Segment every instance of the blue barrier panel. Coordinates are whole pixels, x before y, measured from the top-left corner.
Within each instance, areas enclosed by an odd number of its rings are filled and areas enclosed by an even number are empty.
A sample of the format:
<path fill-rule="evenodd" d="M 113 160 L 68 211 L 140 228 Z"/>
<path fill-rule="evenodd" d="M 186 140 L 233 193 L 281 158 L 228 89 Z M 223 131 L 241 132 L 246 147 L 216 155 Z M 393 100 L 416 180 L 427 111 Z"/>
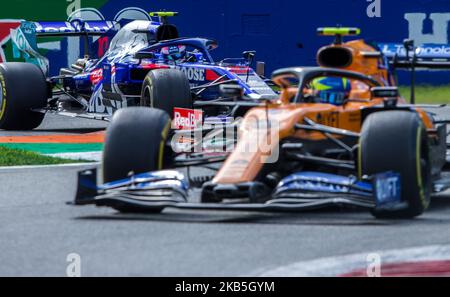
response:
<path fill-rule="evenodd" d="M 189 1 L 179 0 L 155 0 L 151 1 L 141 0 L 127 1 L 111 0 L 101 9 L 105 15 L 113 15 L 120 8 L 130 4 L 149 10 L 159 10 L 163 9 L 180 11 L 181 15 L 173 21 L 180 26 L 183 35 L 196 35 L 218 39 L 220 46 L 215 56 L 222 57 L 239 56 L 244 49 L 256 49 L 258 60 L 266 61 L 268 71 L 283 67 L 295 65 L 314 65 L 316 52 L 318 48 L 326 44 L 331 39 L 316 36 L 316 28 L 323 26 L 334 26 L 338 24 L 345 26 L 356 26 L 362 28 L 362 37 L 370 40 L 384 42 L 401 42 L 406 38 L 413 38 L 419 43 L 449 43 L 450 0 L 333 0 L 305 1 L 283 0 L 248 0 L 244 1 L 232 0 L 193 0 Z M 418 73 L 418 80 L 428 83 L 450 83 L 450 75 L 446 72 L 431 77 L 426 73 Z M 401 76 L 403 84 L 408 82 Z"/>
<path fill-rule="evenodd" d="M 220 46 L 214 55 L 218 59 L 229 57 L 240 57 L 243 50 L 257 50 L 257 61 L 265 61 L 268 73 L 278 68 L 297 65 L 314 65 L 317 49 L 330 42 L 332 38 L 316 36 L 316 27 L 343 25 L 361 27 L 362 37 L 370 41 L 390 43 L 400 43 L 406 38 L 414 38 L 417 44 L 426 43 L 449 44 L 450 0 L 323 0 L 311 1 L 279 0 L 151 0 L 105 0 L 103 6 L 87 11 L 88 16 L 110 20 L 138 16 L 146 11 L 155 11 L 162 10 L 179 11 L 180 15 L 172 20 L 179 28 L 182 35 L 207 37 L 218 40 Z M 81 53 L 81 47 L 74 45 L 78 42 L 72 38 L 71 41 L 59 41 L 47 54 L 51 62 L 51 71 L 54 75 L 58 68 L 65 66 Z M 418 73 L 418 81 L 435 84 L 450 83 L 450 76 L 448 72 L 438 72 L 431 75 L 427 72 Z M 401 75 L 401 83 L 408 83 L 406 75 Z M 130 7 L 138 7 L 142 9 L 125 9 Z M 78 0 L 67 0 L 72 4 Z"/>

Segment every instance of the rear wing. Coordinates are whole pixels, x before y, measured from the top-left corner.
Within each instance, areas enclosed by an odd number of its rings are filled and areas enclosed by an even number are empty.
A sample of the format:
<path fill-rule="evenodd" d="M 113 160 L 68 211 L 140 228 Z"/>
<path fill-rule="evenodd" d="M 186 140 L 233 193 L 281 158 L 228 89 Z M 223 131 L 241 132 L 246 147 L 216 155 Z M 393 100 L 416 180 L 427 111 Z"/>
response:
<path fill-rule="evenodd" d="M 37 38 L 44 37 L 84 37 L 85 54 L 89 53 L 90 45 L 89 37 L 100 36 L 104 36 L 116 33 L 124 23 L 123 21 L 119 22 L 107 21 L 87 21 L 76 20 L 69 22 L 38 22 L 22 21 L 20 27 L 11 31 L 11 38 L 13 46 L 13 55 L 15 59 L 19 59 L 23 58 L 27 62 L 32 63 L 40 67 L 44 74 L 47 74 L 49 70 L 49 62 L 47 58 L 39 53 L 37 42 Z"/>
<path fill-rule="evenodd" d="M 100 36 L 104 35 L 108 33 L 112 30 L 117 31 L 119 24 L 118 22 L 110 21 L 86 21 L 76 20 L 71 22 L 24 22 L 29 24 L 31 23 L 35 25 L 35 32 L 36 36 L 41 37 L 59 37 L 82 36 Z"/>
<path fill-rule="evenodd" d="M 411 71 L 411 96 L 410 100 L 411 104 L 415 103 L 416 70 L 419 69 L 446 70 L 450 70 L 450 44 L 425 44 L 418 47 L 414 46 L 414 40 L 408 39 L 401 44 L 397 43 L 379 43 L 378 46 L 380 50 L 384 55 L 386 60 L 393 69 L 406 69 Z"/>
<path fill-rule="evenodd" d="M 413 40 L 406 40 L 403 44 L 397 43 L 379 43 L 378 46 L 391 65 L 395 68 L 402 69 L 409 69 L 413 68 L 450 70 L 450 44 L 426 44 L 416 47 L 414 45 Z"/>

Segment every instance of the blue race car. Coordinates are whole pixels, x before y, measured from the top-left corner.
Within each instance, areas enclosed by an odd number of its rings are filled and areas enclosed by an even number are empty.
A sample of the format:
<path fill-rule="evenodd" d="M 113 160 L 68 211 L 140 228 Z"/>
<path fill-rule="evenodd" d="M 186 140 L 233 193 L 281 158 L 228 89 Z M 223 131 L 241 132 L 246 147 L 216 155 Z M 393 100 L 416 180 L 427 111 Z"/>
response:
<path fill-rule="evenodd" d="M 238 110 L 229 105 L 222 105 L 220 101 L 234 100 L 243 96 L 244 100 L 255 101 L 261 98 L 274 98 L 278 96 L 270 86 L 270 82 L 251 68 L 255 55 L 254 51 L 243 52 L 243 58 L 235 59 L 226 59 L 216 63 L 211 56 L 211 51 L 219 45 L 213 40 L 198 38 L 180 38 L 177 27 L 167 21 L 169 17 L 178 15 L 174 12 L 157 12 L 149 15 L 159 17 L 159 21 L 123 20 L 119 22 L 74 20 L 70 22 L 22 22 L 21 26 L 12 34 L 15 55 L 25 58 L 26 63 L 0 63 L 0 129 L 15 130 L 30 130 L 39 126 L 47 112 L 65 115 L 103 120 L 108 120 L 116 110 L 129 106 L 149 106 L 161 109 L 176 118 L 180 128 L 190 127 L 201 124 L 208 117 L 224 119 L 242 114 L 245 110 Z M 36 37 L 74 37 L 84 37 L 85 56 L 69 67 L 60 70 L 60 75 L 48 76 L 48 60 L 38 52 Z M 94 39 L 106 36 L 112 37 L 109 48 L 102 57 L 95 57 L 90 50 Z M 238 96 L 234 96 L 238 92 L 244 92 Z"/>

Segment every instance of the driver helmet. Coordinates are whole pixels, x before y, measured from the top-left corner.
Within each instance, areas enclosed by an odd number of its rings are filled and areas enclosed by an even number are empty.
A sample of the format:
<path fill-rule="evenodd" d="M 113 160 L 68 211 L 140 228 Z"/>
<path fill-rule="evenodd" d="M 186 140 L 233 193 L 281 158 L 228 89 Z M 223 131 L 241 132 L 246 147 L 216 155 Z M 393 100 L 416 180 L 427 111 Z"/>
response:
<path fill-rule="evenodd" d="M 348 78 L 334 77 L 321 77 L 313 80 L 311 84 L 315 95 L 319 98 L 320 103 L 324 103 L 336 105 L 343 105 L 346 99 L 348 99 L 351 91 L 351 82 Z"/>
<path fill-rule="evenodd" d="M 161 54 L 163 58 L 163 59 L 167 60 L 176 61 L 185 58 L 186 54 L 186 46 L 182 45 L 173 45 L 175 46 L 171 46 L 163 47 L 161 50 Z"/>

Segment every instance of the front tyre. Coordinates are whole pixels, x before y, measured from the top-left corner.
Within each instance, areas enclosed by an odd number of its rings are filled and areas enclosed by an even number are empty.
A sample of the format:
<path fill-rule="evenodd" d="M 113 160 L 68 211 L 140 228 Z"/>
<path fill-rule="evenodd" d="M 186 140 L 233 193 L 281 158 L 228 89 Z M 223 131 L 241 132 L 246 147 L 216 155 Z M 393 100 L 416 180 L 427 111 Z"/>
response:
<path fill-rule="evenodd" d="M 127 178 L 130 172 L 137 174 L 159 170 L 163 169 L 165 164 L 165 146 L 170 128 L 171 121 L 168 115 L 162 110 L 140 107 L 130 107 L 125 109 L 121 109 L 115 113 L 111 122 L 107 130 L 106 135 L 103 158 L 103 178 L 105 183 L 111 182 Z"/>
<path fill-rule="evenodd" d="M 103 155 L 103 181 L 106 183 L 116 181 L 127 178 L 131 172 L 137 174 L 164 169 L 170 161 L 171 153 L 166 147 L 166 143 L 170 129 L 171 121 L 167 113 L 161 110 L 142 107 L 130 107 L 125 109 L 121 109 L 115 113 L 111 122 L 107 130 Z M 139 209 L 134 209 L 129 206 L 123 206 L 117 205 L 114 208 L 122 212 L 139 212 Z M 163 208 L 157 208 L 152 212 L 160 212 Z"/>
<path fill-rule="evenodd" d="M 407 111 L 383 111 L 370 114 L 362 126 L 360 142 L 358 169 L 360 176 L 392 171 L 399 173 L 401 177 L 402 200 L 408 203 L 406 208 L 398 210 L 375 209 L 372 213 L 376 218 L 413 218 L 423 213 L 429 207 L 431 192 L 431 171 L 427 133 L 421 120 L 416 113 Z"/>

